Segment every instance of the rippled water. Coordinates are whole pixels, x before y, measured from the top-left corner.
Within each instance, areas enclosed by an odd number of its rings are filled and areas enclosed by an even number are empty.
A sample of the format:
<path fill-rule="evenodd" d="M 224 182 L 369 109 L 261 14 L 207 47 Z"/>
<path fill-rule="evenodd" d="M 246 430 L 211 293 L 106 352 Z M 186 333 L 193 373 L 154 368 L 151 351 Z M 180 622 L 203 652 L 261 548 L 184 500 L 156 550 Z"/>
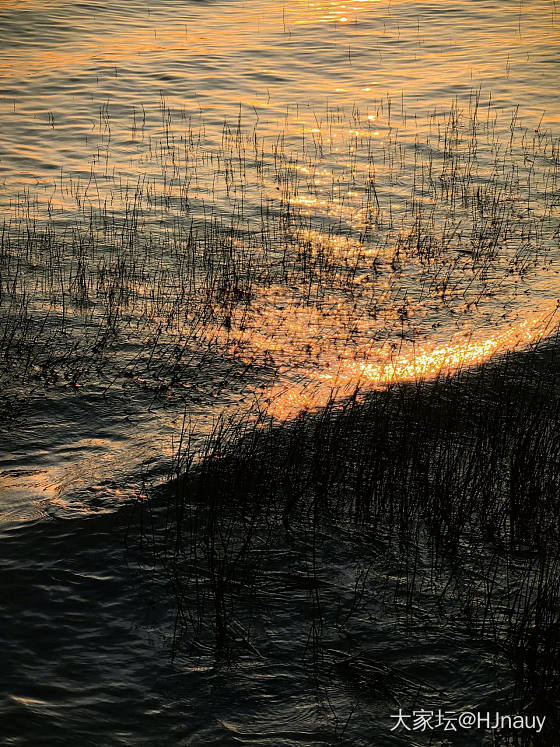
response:
<path fill-rule="evenodd" d="M 60 613 L 45 606 L 45 619 L 27 620 L 32 634 L 54 636 L 66 668 L 75 656 L 83 667 L 88 638 L 80 639 L 80 605 L 92 597 L 117 631 L 111 645 L 124 646 L 132 684 L 156 666 L 142 620 L 122 614 L 137 603 L 133 594 L 107 613 L 111 593 L 122 594 L 124 576 L 74 578 L 64 557 L 66 542 L 83 558 L 102 559 L 76 546 L 76 534 L 108 536 L 86 517 L 112 510 L 144 491 L 143 482 L 164 478 L 185 418 L 195 439 L 209 432 L 219 414 L 243 412 L 256 405 L 280 420 L 353 391 L 482 361 L 494 353 L 544 335 L 554 325 L 560 263 L 558 240 L 559 29 L 555 3 L 429 2 L 359 0 L 339 2 L 229 0 L 225 2 L 36 3 L 0 1 L 4 42 L 0 70 L 0 203 L 4 217 L 1 290 L 5 401 L 10 419 L 1 438 L 0 509 L 8 545 L 8 590 L 22 555 L 37 557 L 18 569 L 20 581 L 27 572 L 49 598 L 66 597 L 61 613 L 81 648 L 70 651 L 49 623 Z M 87 733 L 88 693 L 79 704 L 68 695 L 79 677 L 54 671 L 52 661 L 43 672 L 33 666 L 9 699 L 17 724 L 31 712 L 37 726 L 76 708 L 78 722 L 66 733 Z M 175 687 L 174 673 L 158 663 L 158 721 L 175 730 L 181 714 L 162 695 Z M 126 725 L 114 711 L 106 743 L 137 743 L 132 714 Z M 227 713 L 220 721 L 231 743 L 252 739 Z M 47 522 L 52 515 L 69 519 L 69 530 L 52 540 Z M 21 639 L 12 654 L 33 660 L 33 644 Z M 135 700 L 131 694 L 115 693 L 106 708 Z M 103 664 L 92 662 L 91 682 L 103 682 Z M 67 689 L 53 700 L 49 687 Z M 205 743 L 203 732 L 188 743 Z M 46 696 L 37 682 L 49 680 Z"/>
<path fill-rule="evenodd" d="M 81 509 L 77 491 L 113 481 L 123 451 L 131 473 L 167 452 L 185 406 L 196 433 L 226 407 L 260 399 L 274 416 L 289 417 L 302 407 L 321 405 L 332 395 L 473 362 L 546 331 L 557 294 L 557 76 L 555 8 L 546 2 L 496 8 L 488 3 L 364 3 L 190 3 L 129 4 L 119 10 L 99 4 L 2 3 L 2 24 L 8 40 L 1 67 L 2 206 L 14 244 L 8 248 L 4 298 L 19 291 L 5 318 L 31 331 L 12 355 L 28 362 L 21 378 L 16 361 L 8 376 L 30 411 L 28 427 L 12 435 L 17 458 L 5 463 L 7 488 L 19 496 L 8 504 L 8 515 L 23 516 L 70 502 Z M 126 297 L 120 338 L 94 374 L 91 369 L 119 282 Z M 154 358 L 170 359 L 172 346 L 184 347 L 191 329 L 199 330 L 172 373 L 147 371 Z M 208 247 L 221 242 L 218 271 L 208 279 Z M 58 271 L 46 263 L 45 242 L 58 242 Z M 41 361 L 40 352 L 57 336 L 61 343 L 54 359 Z M 112 399 L 124 390 L 126 403 L 116 418 Z M 167 402 L 152 397 L 164 380 Z M 194 226 L 200 241 L 185 250 Z M 27 248 L 23 266 L 17 258 L 23 239 Z M 79 355 L 90 359 L 88 371 L 74 360 Z M 33 500 L 37 487 L 48 501 Z M 492 247 L 492 225 L 501 233 Z M 114 485 L 104 485 L 112 503 Z M 74 370 L 63 367 L 73 354 Z"/>

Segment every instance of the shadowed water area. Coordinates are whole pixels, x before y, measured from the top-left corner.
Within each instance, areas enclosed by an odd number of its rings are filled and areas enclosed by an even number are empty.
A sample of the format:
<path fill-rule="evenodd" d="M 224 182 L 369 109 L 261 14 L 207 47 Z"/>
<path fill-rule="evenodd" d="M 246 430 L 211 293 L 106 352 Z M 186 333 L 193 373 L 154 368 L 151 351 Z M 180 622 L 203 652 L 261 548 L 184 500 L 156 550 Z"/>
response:
<path fill-rule="evenodd" d="M 320 530 L 320 541 L 291 519 L 290 478 L 277 477 L 288 508 L 249 520 L 246 505 L 228 526 L 238 539 L 257 526 L 264 544 L 240 540 L 244 553 L 264 553 L 264 619 L 241 594 L 240 611 L 211 623 L 244 651 L 241 661 L 215 666 L 212 642 L 203 636 L 207 607 L 183 601 L 200 597 L 189 585 L 198 572 L 218 600 L 213 550 L 204 569 L 184 547 L 197 547 L 196 527 L 210 520 L 166 485 L 171 478 L 222 455 L 223 442 L 247 444 L 247 432 L 285 432 L 263 458 L 299 451 L 290 440 L 303 410 L 317 418 L 350 400 L 358 413 L 388 387 L 414 386 L 547 341 L 556 331 L 559 290 L 559 27 L 555 2 L 326 2 L 216 2 L 38 3 L 0 1 L 4 43 L 0 63 L 0 339 L 2 403 L 0 493 L 6 693 L 1 709 L 8 744 L 332 744 L 415 744 L 390 730 L 388 715 L 399 702 L 438 703 L 450 709 L 505 703 L 515 686 L 501 645 L 447 624 L 477 605 L 456 593 L 445 622 L 411 617 L 412 586 L 420 608 L 435 610 L 448 587 L 445 575 L 434 580 L 431 544 L 416 535 L 420 587 L 408 584 L 409 550 L 394 547 L 389 519 L 380 520 L 374 563 L 371 536 L 353 532 L 349 516 Z M 487 443 L 474 415 L 472 432 L 443 428 L 451 441 L 484 451 Z M 354 432 L 343 444 L 349 459 L 386 428 Z M 413 455 L 414 491 L 431 493 L 445 471 L 423 476 Z M 505 482 L 511 478 L 510 442 L 495 449 Z M 449 448 L 418 426 L 436 461 Z M 208 494 L 223 501 L 221 478 L 210 477 Z M 143 503 L 157 492 L 149 532 Z M 551 387 L 540 362 L 532 382 Z M 255 474 L 257 459 L 252 453 L 241 473 Z M 500 401 L 500 387 L 484 393 L 485 401 Z M 317 609 L 339 610 L 329 621 Z M 320 490 L 331 497 L 330 477 Z M 348 640 L 359 640 L 357 659 Z"/>

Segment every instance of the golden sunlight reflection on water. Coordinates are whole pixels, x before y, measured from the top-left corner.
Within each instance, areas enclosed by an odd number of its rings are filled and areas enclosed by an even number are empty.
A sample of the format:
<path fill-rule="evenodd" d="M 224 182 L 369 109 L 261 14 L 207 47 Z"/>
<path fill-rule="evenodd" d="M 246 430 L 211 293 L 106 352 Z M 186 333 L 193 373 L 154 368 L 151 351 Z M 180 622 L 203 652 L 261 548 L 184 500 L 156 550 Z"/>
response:
<path fill-rule="evenodd" d="M 456 372 L 462 368 L 487 362 L 493 355 L 534 343 L 549 334 L 558 322 L 558 304 L 551 303 L 543 310 L 529 314 L 522 322 L 500 329 L 486 337 L 479 338 L 473 333 L 463 334 L 460 339 L 454 339 L 444 344 L 427 343 L 413 348 L 410 353 L 410 345 L 406 345 L 407 352 L 393 350 L 375 360 L 341 360 L 334 373 L 328 370 L 307 368 L 299 371 L 302 380 L 291 384 L 276 384 L 264 394 L 268 413 L 278 420 L 287 420 L 296 417 L 299 413 L 324 407 L 330 402 L 394 384 L 418 381 Z"/>
<path fill-rule="evenodd" d="M 262 3 L 255 7 L 233 3 L 230 7 L 221 6 L 219 16 L 199 14 L 187 4 L 178 18 L 161 15 L 165 8 L 154 8 L 154 16 L 146 15 L 140 24 L 136 17 L 129 22 L 125 15 L 120 24 L 101 28 L 93 21 L 88 29 L 80 23 L 82 35 L 78 42 L 71 40 L 47 48 L 29 49 L 25 44 L 19 49 L 7 49 L 0 61 L 0 75 L 9 78 L 11 74 L 40 72 L 49 69 L 60 71 L 88 65 L 100 66 L 139 62 L 155 55 L 169 54 L 187 60 L 211 53 L 226 56 L 229 49 L 239 54 L 245 49 L 253 49 L 255 33 L 272 36 L 281 26 L 287 33 L 288 26 L 327 22 L 343 24 L 358 23 L 359 15 L 381 0 L 355 0 L 349 3 L 335 1 L 309 4 L 306 0 L 292 0 L 286 3 L 266 3 L 268 12 L 263 12 Z M 43 10 L 43 5 L 35 0 L 4 0 L 0 5 L 0 9 Z M 193 73 L 187 69 L 183 74 L 189 78 Z M 262 70 L 263 73 L 274 74 L 275 70 Z M 216 34 L 216 24 L 221 31 Z"/>
<path fill-rule="evenodd" d="M 558 294 L 558 121 L 558 24 L 548 2 L 503 3 L 437 0 L 242 0 L 191 2 L 129 0 L 126 4 L 2 0 L 0 22 L 8 40 L 0 61 L 0 208 L 18 236 L 5 252 L 9 279 L 25 315 L 21 360 L 38 360 L 31 386 L 51 387 L 61 443 L 74 442 L 39 473 L 8 476 L 8 489 L 64 502 L 67 494 L 120 497 L 110 482 L 126 460 L 132 472 L 149 456 L 161 457 L 183 407 L 192 415 L 193 429 L 203 431 L 215 416 L 247 410 L 256 397 L 276 419 L 285 419 L 360 391 L 426 378 L 483 362 L 499 352 L 536 342 L 549 330 Z M 103 443 L 83 442 L 59 416 L 90 387 L 126 392 L 133 420 L 113 424 L 111 406 L 99 418 L 98 430 L 108 433 Z M 76 359 L 93 362 L 78 381 L 61 355 L 54 366 L 40 357 L 54 342 L 75 345 Z M 141 437 L 135 419 L 149 401 L 150 414 Z M 23 240 L 26 261 L 20 264 L 15 247 Z M 47 225 L 46 239 L 26 234 Z M 95 428 L 88 415 L 86 436 Z"/>
<path fill-rule="evenodd" d="M 315 23 L 315 22 L 348 24 L 358 22 L 360 13 L 369 10 L 382 0 L 352 0 L 345 2 L 338 0 L 331 0 L 312 2 L 305 0 L 296 0 L 296 2 L 288 5 L 288 18 L 292 18 L 296 24 Z"/>

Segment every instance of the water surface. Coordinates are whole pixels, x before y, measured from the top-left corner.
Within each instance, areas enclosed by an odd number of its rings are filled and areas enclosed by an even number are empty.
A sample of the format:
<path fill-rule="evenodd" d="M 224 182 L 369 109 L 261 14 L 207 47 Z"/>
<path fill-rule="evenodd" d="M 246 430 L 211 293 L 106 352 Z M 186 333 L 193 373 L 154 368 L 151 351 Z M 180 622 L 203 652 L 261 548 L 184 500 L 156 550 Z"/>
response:
<path fill-rule="evenodd" d="M 0 70 L 0 203 L 4 220 L 1 292 L 6 419 L 0 460 L 1 516 L 13 552 L 6 566 L 11 575 L 37 542 L 46 561 L 30 572 L 44 578 L 45 594 L 63 594 L 49 568 L 65 568 L 63 542 L 47 543 L 43 523 L 54 517 L 75 517 L 72 537 L 91 514 L 110 512 L 165 477 L 181 429 L 187 422 L 194 442 L 212 430 L 218 417 L 257 409 L 281 420 L 353 392 L 480 362 L 493 354 L 539 339 L 555 327 L 560 253 L 558 244 L 559 26 L 554 2 L 333 1 L 128 2 L 119 6 L 96 2 L 0 2 L 4 42 Z M 39 718 L 60 718 L 64 702 L 12 692 L 10 699 Z M 136 743 L 132 725 L 119 730 L 117 714 L 107 743 Z M 233 742 L 252 738 L 224 717 Z M 68 689 L 68 674 L 48 671 L 45 678 Z M 80 641 L 80 623 L 68 618 L 69 635 Z"/>

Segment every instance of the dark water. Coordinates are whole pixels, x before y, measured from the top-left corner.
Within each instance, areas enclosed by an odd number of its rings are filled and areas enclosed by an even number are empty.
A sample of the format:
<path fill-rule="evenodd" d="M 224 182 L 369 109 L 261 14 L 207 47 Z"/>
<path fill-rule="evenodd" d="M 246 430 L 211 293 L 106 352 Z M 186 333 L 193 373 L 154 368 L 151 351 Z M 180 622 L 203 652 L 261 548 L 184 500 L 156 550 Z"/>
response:
<path fill-rule="evenodd" d="M 309 594 L 295 583 L 290 594 L 274 588 L 278 607 L 267 623 L 278 645 L 272 650 L 245 651 L 236 667 L 216 667 L 209 651 L 171 656 L 175 616 L 172 591 L 140 551 L 137 517 L 128 506 L 166 479 L 182 426 L 187 422 L 195 444 L 212 430 L 220 414 L 246 412 L 256 403 L 280 420 L 326 402 L 335 388 L 343 394 L 477 362 L 496 352 L 539 338 L 551 328 L 558 290 L 558 20 L 553 2 L 314 2 L 129 2 L 119 7 L 96 2 L 15 2 L 0 2 L 4 43 L 0 65 L 0 204 L 13 244 L 3 252 L 2 304 L 4 417 L 0 442 L 0 506 L 2 545 L 2 743 L 17 745 L 331 744 L 345 735 L 352 744 L 416 744 L 389 731 L 394 699 L 359 684 L 359 674 L 343 672 L 344 644 L 334 638 L 318 685 L 301 655 L 309 630 L 294 610 L 305 610 Z M 442 624 L 403 633 L 398 620 L 378 611 L 357 621 L 354 633 L 376 666 L 402 668 L 414 685 L 394 685 L 405 703 L 452 710 L 504 702 L 512 684 L 498 651 Z M 446 241 L 447 219 L 475 230 L 468 209 L 438 201 L 427 186 L 423 215 L 410 208 L 410 197 L 433 164 L 436 185 L 446 180 L 446 163 L 457 163 L 471 197 L 487 187 L 507 195 L 509 212 L 497 216 L 513 227 L 488 265 L 477 264 L 467 234 Z M 181 252 L 191 221 L 213 253 L 221 231 L 231 233 L 238 298 L 252 298 L 248 309 L 207 313 L 204 257 L 192 272 L 191 292 L 178 303 L 177 276 L 186 283 Z M 99 366 L 94 348 L 105 333 L 118 258 L 131 214 L 138 220 L 122 281 L 132 297 Z M 399 263 L 393 249 L 417 219 L 446 249 L 427 261 L 409 242 Z M 332 605 L 353 590 L 352 559 L 341 551 L 329 561 Z M 313 277 L 283 250 L 291 242 L 324 262 L 324 277 Z M 374 162 L 381 215 L 376 226 L 365 187 Z M 25 240 L 31 226 L 53 231 L 53 246 Z M 457 137 L 454 162 L 443 143 L 446 134 Z M 14 324 L 22 332 L 19 347 L 7 344 Z M 287 229 L 283 221 L 288 204 L 298 217 Z M 262 227 L 262 204 L 270 206 L 270 229 Z M 452 112 L 459 113 L 457 130 L 446 130 Z M 172 359 L 177 345 L 189 350 L 181 361 Z M 194 319 L 202 331 L 185 342 Z M 80 296 L 79 277 L 84 277 L 90 296 Z M 378 244 L 365 230 L 379 231 Z"/>
<path fill-rule="evenodd" d="M 347 740 L 351 744 L 425 744 L 422 734 L 414 735 L 417 741 L 390 732 L 398 701 L 406 707 L 457 710 L 468 707 L 495 708 L 506 701 L 511 682 L 494 646 L 476 642 L 442 621 L 440 629 L 430 622 L 404 634 L 396 617 L 381 615 L 381 586 L 375 604 L 352 624 L 352 637 L 361 642 L 366 664 L 345 665 L 348 639 L 325 640 L 326 656 L 318 683 L 311 677 L 309 659 L 302 657 L 309 632 L 306 610 L 310 597 L 298 571 L 290 575 L 291 562 L 280 556 L 277 565 L 277 584 L 270 587 L 271 605 L 264 622 L 275 634 L 241 655 L 235 664 L 216 666 L 211 651 L 181 652 L 171 661 L 173 622 L 171 592 L 162 578 L 138 565 L 137 533 L 130 533 L 125 512 L 97 518 L 29 523 L 4 536 L 2 557 L 3 671 L 2 730 L 4 744 L 23 745 L 95 744 L 196 745 L 202 744 L 323 745 L 338 743 L 348 718 Z M 341 552 L 329 559 L 325 598 L 335 605 L 351 595 L 352 559 Z M 468 735 L 455 735 L 456 744 L 478 744 Z M 421 604 L 432 605 L 435 598 L 426 594 Z"/>

